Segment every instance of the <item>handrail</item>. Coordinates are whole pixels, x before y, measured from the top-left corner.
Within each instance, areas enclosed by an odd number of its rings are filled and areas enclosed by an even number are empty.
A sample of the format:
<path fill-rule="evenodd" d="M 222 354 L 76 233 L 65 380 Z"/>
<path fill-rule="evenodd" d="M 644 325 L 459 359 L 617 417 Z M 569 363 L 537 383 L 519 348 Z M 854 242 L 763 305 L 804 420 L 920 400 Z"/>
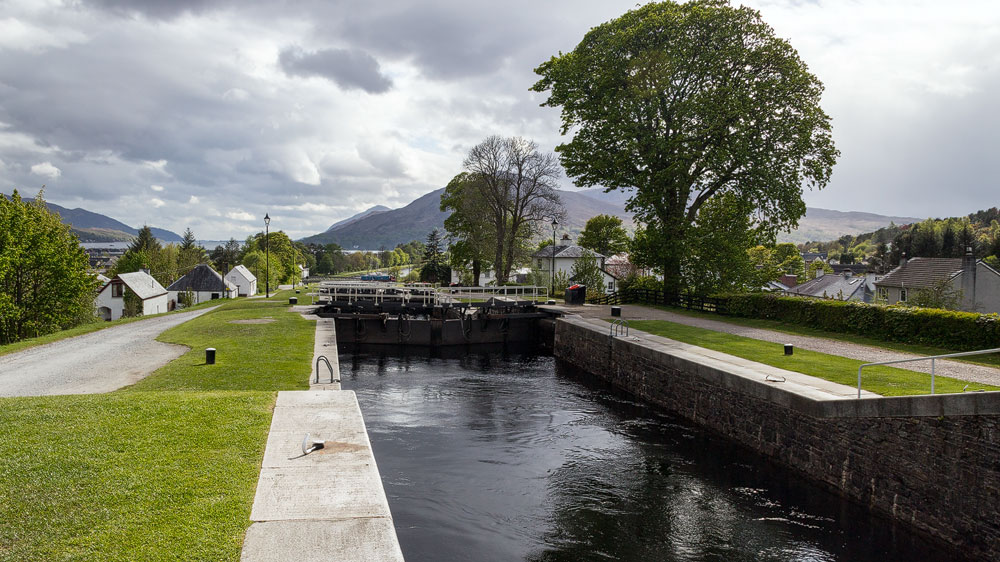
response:
<path fill-rule="evenodd" d="M 335 382 L 340 382 L 334 380 L 334 371 L 330 362 L 328 358 L 324 355 L 320 355 L 316 361 L 316 367 L 315 384 L 319 384 L 319 365 L 321 360 L 326 363 L 327 366 L 330 373 L 330 383 L 327 384 L 332 384 Z"/>
<path fill-rule="evenodd" d="M 615 319 L 611 321 L 609 331 L 609 337 L 613 338 L 619 335 L 624 335 L 627 337 L 629 334 L 629 322 L 625 319 Z"/>
<path fill-rule="evenodd" d="M 935 360 L 939 359 L 996 353 L 1000 353 L 1000 348 L 991 348 L 993 349 L 946 354 L 931 356 L 872 363 L 866 363 L 859 366 L 858 373 L 858 399 L 861 399 L 861 388 L 862 370 L 864 367 L 896 364 L 910 362 L 931 360 L 931 394 L 935 394 Z"/>

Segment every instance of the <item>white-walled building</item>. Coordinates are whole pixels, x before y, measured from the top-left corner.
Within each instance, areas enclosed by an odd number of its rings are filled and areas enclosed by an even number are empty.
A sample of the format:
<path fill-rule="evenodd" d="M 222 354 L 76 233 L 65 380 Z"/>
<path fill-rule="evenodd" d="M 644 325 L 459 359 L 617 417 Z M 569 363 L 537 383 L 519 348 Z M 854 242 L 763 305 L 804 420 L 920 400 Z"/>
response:
<path fill-rule="evenodd" d="M 551 273 L 554 269 L 555 274 L 563 273 L 567 279 L 571 279 L 571 273 L 577 261 L 584 256 L 584 252 L 591 252 L 596 258 L 603 277 L 606 292 L 611 293 L 618 289 L 618 278 L 607 271 L 605 267 L 606 256 L 586 249 L 580 246 L 571 244 L 568 236 L 565 234 L 559 245 L 554 246 L 550 245 L 543 248 L 532 255 L 533 264 L 540 272 Z"/>
<path fill-rule="evenodd" d="M 179 302 L 180 294 L 190 291 L 192 295 L 192 305 L 211 300 L 222 298 L 236 298 L 236 287 L 225 279 L 217 272 L 206 264 L 200 264 L 169 286 L 167 290 L 170 294 L 170 300 L 175 303 Z"/>
<path fill-rule="evenodd" d="M 98 316 L 107 321 L 117 320 L 123 316 L 125 298 L 130 291 L 138 297 L 142 304 L 141 315 L 148 315 L 167 312 L 169 307 L 168 291 L 161 286 L 154 278 L 145 271 L 140 271 L 129 273 L 123 273 L 116 276 L 104 285 L 98 293 L 95 303 Z"/>
<path fill-rule="evenodd" d="M 257 279 L 246 267 L 241 264 L 231 269 L 225 276 L 225 280 L 237 287 L 237 296 L 251 296 L 257 294 Z"/>

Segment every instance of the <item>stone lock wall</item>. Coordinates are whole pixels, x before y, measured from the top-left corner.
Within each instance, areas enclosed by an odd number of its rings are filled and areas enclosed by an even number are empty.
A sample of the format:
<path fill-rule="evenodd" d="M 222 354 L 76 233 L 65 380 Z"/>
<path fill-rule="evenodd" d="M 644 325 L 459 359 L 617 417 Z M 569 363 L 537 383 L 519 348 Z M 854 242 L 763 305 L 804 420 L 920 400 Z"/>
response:
<path fill-rule="evenodd" d="M 685 351 L 682 345 L 664 345 L 665 339 L 643 333 L 640 339 L 610 337 L 607 329 L 570 316 L 557 321 L 554 352 L 557 358 L 639 397 L 738 442 L 846 496 L 957 547 L 976 559 L 997 559 L 1000 550 L 1000 393 L 986 393 L 850 400 L 818 400 L 785 390 L 726 363 Z"/>

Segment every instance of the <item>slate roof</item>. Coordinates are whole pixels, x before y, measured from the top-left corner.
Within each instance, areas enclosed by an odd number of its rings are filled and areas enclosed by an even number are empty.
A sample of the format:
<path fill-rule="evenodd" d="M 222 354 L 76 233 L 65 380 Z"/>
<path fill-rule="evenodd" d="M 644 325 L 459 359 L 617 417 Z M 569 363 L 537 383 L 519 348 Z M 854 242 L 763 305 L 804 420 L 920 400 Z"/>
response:
<path fill-rule="evenodd" d="M 930 288 L 943 280 L 951 278 L 962 270 L 963 258 L 930 258 L 916 257 L 910 259 L 887 274 L 877 285 L 881 286 L 915 288 Z"/>
<path fill-rule="evenodd" d="M 232 283 L 225 281 L 219 273 L 206 264 L 199 264 L 186 274 L 168 287 L 167 290 L 171 291 L 218 292 L 224 292 L 225 288 L 236 289 Z"/>
<path fill-rule="evenodd" d="M 243 265 L 241 264 L 234 267 L 230 270 L 230 274 L 234 271 L 239 273 L 246 279 L 251 282 L 256 280 L 256 277 Z"/>
<path fill-rule="evenodd" d="M 589 251 L 594 254 L 598 259 L 607 257 L 594 251 L 589 250 L 577 245 L 559 245 L 555 246 L 549 245 L 533 254 L 531 258 L 551 259 L 554 250 L 556 258 L 579 258 L 583 256 L 585 251 Z"/>
<path fill-rule="evenodd" d="M 867 264 L 829 264 L 835 274 L 841 274 L 845 271 L 851 271 L 855 275 L 860 275 L 866 273 L 868 268 Z"/>
<path fill-rule="evenodd" d="M 120 280 L 141 299 L 144 300 L 161 295 L 166 294 L 167 291 L 150 275 L 142 271 L 118 274 L 116 278 Z"/>
<path fill-rule="evenodd" d="M 861 276 L 844 277 L 844 275 L 828 274 L 821 277 L 804 282 L 788 290 L 788 294 L 817 297 L 833 298 L 841 300 L 864 300 L 866 281 L 865 277 Z"/>

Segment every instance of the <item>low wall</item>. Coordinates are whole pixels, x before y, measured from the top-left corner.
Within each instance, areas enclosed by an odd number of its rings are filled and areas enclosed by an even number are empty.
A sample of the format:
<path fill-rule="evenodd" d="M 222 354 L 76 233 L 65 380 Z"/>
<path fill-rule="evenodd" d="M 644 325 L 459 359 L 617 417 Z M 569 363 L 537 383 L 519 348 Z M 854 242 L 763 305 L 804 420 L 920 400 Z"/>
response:
<path fill-rule="evenodd" d="M 637 338 L 610 338 L 607 324 L 600 326 L 571 315 L 557 320 L 554 353 L 559 359 L 635 395 L 738 442 L 896 520 L 906 522 L 976 558 L 994 559 L 1000 551 L 1000 393 L 977 393 L 912 397 L 851 399 L 819 396 L 764 380 L 765 365 L 756 374 L 752 363 L 636 331 Z"/>

